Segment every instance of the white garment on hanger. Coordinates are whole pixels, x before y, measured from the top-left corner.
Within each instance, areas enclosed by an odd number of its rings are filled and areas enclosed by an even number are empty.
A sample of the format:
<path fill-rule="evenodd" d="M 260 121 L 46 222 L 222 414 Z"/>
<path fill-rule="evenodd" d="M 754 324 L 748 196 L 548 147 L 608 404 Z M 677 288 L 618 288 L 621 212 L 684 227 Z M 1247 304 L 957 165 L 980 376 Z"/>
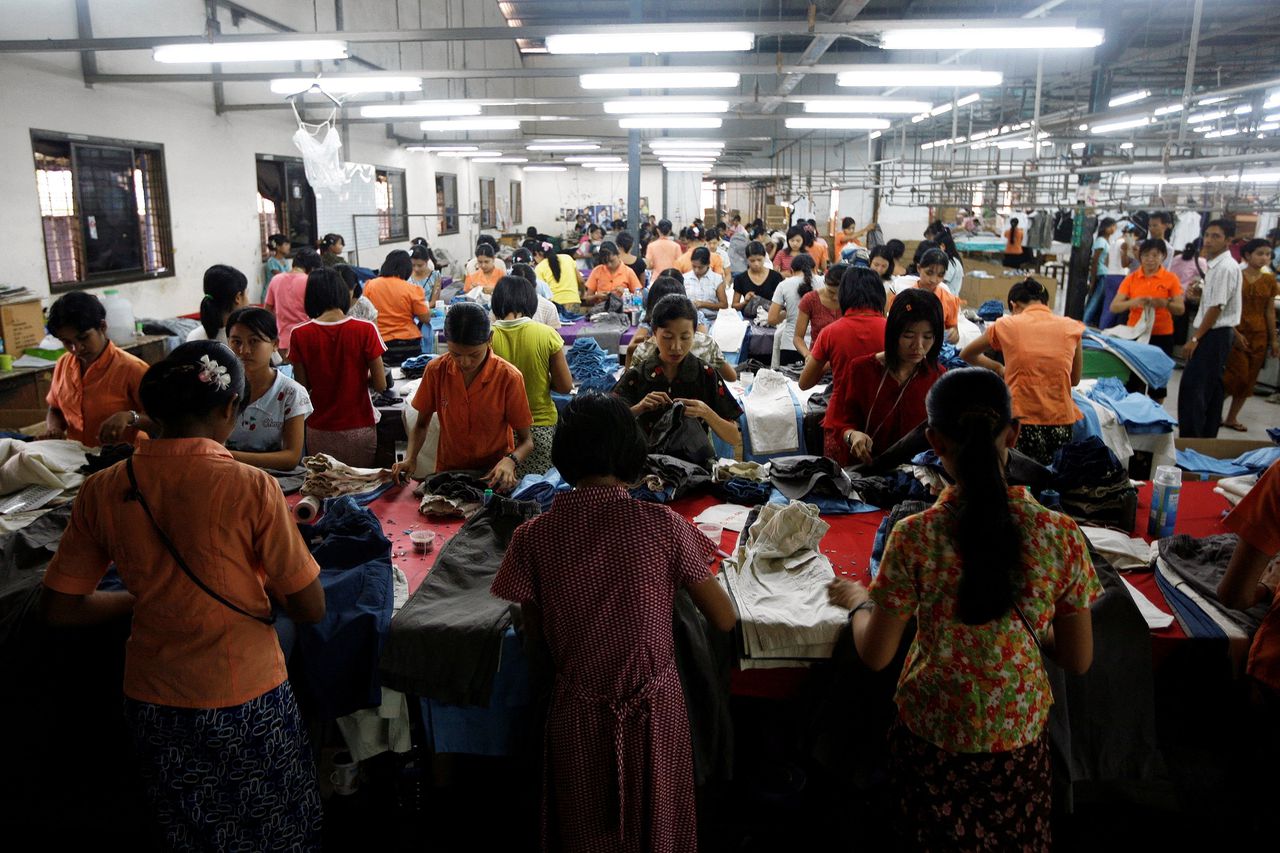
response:
<path fill-rule="evenodd" d="M 717 313 L 714 321 L 708 331 L 709 336 L 720 348 L 723 353 L 735 353 L 740 352 L 749 324 L 742 316 L 739 311 L 732 309 L 720 309 Z"/>
<path fill-rule="evenodd" d="M 751 454 L 764 455 L 788 452 L 800 452 L 800 438 L 796 419 L 795 404 L 790 388 L 791 379 L 776 371 L 767 368 L 757 374 L 749 393 L 743 399 L 748 428 Z"/>
<path fill-rule="evenodd" d="M 341 139 L 336 127 L 326 122 L 318 127 L 314 135 L 308 131 L 306 126 L 299 127 L 293 136 L 293 142 L 302 155 L 306 177 L 313 189 L 337 189 L 343 187 L 349 180 L 341 161 Z"/>

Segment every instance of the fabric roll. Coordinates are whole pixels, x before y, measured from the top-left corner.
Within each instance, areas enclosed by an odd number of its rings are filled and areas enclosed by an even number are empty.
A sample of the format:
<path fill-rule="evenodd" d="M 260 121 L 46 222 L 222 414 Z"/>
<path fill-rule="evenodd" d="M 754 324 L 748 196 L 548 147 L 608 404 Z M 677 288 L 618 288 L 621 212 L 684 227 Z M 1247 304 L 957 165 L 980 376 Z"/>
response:
<path fill-rule="evenodd" d="M 295 517 L 299 522 L 308 523 L 313 521 L 319 516 L 321 509 L 321 503 L 319 499 L 313 496 L 304 497 L 295 507 L 294 512 Z"/>

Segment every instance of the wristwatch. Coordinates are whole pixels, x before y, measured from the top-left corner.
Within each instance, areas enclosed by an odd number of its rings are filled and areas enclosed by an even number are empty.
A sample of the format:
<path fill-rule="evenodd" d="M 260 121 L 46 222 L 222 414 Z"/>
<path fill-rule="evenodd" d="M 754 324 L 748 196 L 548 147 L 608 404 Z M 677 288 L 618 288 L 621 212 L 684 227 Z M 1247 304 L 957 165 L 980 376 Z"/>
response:
<path fill-rule="evenodd" d="M 140 417 L 139 413 L 135 410 L 130 410 L 130 420 L 128 426 L 131 427 L 137 427 L 140 421 Z"/>
<path fill-rule="evenodd" d="M 520 463 L 519 459 L 514 452 L 510 452 L 504 457 L 509 459 L 518 467 Z"/>

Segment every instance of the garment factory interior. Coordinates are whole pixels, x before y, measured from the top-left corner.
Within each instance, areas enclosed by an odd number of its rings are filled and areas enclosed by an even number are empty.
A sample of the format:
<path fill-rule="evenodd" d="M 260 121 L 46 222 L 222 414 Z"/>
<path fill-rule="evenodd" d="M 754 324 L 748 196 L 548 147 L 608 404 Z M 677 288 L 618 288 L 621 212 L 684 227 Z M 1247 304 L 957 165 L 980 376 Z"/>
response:
<path fill-rule="evenodd" d="M 132 850 L 546 850 L 550 851 L 999 850 L 1243 849 L 1271 837 L 1280 755 L 1280 330 L 1280 15 L 1260 0 L 223 0 L 6 0 L 0 40 L 0 196 L 0 553 L 0 709 L 12 737 L 0 792 L 0 827 L 16 849 L 113 845 Z"/>

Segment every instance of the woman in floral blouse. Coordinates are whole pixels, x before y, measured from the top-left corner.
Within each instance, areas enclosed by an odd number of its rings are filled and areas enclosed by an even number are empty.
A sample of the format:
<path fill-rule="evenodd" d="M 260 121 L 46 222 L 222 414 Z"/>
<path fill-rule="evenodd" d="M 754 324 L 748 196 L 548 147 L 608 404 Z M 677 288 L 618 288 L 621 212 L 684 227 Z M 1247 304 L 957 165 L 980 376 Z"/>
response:
<path fill-rule="evenodd" d="M 898 802 L 901 838 L 908 849 L 1050 849 L 1051 773 L 1046 725 L 1053 698 L 1041 657 L 1046 654 L 1070 673 L 1086 672 L 1092 660 L 1090 604 L 1102 593 L 1082 535 L 1071 519 L 1041 507 L 1024 487 L 1008 487 L 1002 471 L 1019 432 L 1006 386 L 995 374 L 975 368 L 946 372 L 931 389 L 927 401 L 929 440 L 955 484 L 943 491 L 934 507 L 900 521 L 890 533 L 881 567 L 869 590 L 858 583 L 837 579 L 828 591 L 833 602 L 850 608 L 855 643 L 863 662 L 880 671 L 894 658 L 907 622 L 915 615 L 919 624 L 895 692 L 899 715 L 890 733 L 891 776 Z"/>

